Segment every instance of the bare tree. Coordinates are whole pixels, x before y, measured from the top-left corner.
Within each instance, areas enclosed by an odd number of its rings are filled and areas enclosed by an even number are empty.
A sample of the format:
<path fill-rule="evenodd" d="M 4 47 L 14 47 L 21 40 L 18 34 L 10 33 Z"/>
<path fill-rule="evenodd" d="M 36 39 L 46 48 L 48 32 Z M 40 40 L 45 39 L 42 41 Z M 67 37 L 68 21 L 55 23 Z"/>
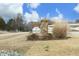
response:
<path fill-rule="evenodd" d="M 23 21 L 22 14 L 18 13 L 16 19 L 15 17 L 15 21 L 16 27 L 15 25 L 16 29 L 16 30 L 20 31 L 23 30 Z"/>

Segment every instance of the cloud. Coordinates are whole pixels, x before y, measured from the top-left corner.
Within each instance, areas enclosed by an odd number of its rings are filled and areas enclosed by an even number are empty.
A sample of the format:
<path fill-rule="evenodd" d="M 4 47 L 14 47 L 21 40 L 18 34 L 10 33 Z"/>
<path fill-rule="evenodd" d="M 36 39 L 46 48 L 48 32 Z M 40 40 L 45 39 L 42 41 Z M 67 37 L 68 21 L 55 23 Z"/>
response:
<path fill-rule="evenodd" d="M 22 9 L 22 5 L 24 4 L 20 3 L 8 3 L 10 4 L 7 3 L 3 4 L 5 3 L 0 3 L 0 16 L 4 17 L 4 19 L 8 19 L 16 16 L 18 14 L 16 13 L 21 13 L 22 14 L 23 13 Z"/>
<path fill-rule="evenodd" d="M 29 8 L 29 6 L 34 9 L 35 9 L 41 4 L 39 3 L 29 3 L 28 6 Z"/>
<path fill-rule="evenodd" d="M 56 8 L 56 13 L 57 11 L 58 15 L 57 17 L 61 19 L 63 18 L 63 14 Z"/>
<path fill-rule="evenodd" d="M 41 20 L 45 18 L 46 17 L 40 17 Z"/>
<path fill-rule="evenodd" d="M 56 8 L 56 11 L 58 15 L 54 17 L 51 18 L 51 20 L 56 19 L 63 19 L 64 18 L 62 13 Z"/>
<path fill-rule="evenodd" d="M 56 7 L 56 11 L 59 15 L 60 13 L 60 12 Z"/>
<path fill-rule="evenodd" d="M 37 12 L 35 11 L 31 11 L 31 13 L 26 12 L 24 16 L 26 18 L 24 19 L 28 21 L 26 22 L 28 22 L 32 21 L 37 22 L 40 18 Z"/>
<path fill-rule="evenodd" d="M 74 9 L 78 14 L 79 12 L 79 4 L 77 4 Z"/>
<path fill-rule="evenodd" d="M 47 13 L 46 18 L 49 18 L 50 17 L 50 13 Z"/>
<path fill-rule="evenodd" d="M 28 22 L 32 21 L 31 20 L 31 14 L 27 12 L 26 12 L 24 16 L 24 20 L 26 20 Z"/>

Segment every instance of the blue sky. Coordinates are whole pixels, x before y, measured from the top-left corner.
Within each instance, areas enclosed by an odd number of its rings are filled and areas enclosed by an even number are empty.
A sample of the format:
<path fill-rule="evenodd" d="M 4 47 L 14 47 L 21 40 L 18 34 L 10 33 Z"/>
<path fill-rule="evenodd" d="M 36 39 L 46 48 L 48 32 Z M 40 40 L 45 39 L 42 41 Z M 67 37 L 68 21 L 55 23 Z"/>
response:
<path fill-rule="evenodd" d="M 33 4 L 29 4 L 25 3 L 23 5 L 23 14 L 25 15 L 27 13 L 32 14 L 31 10 L 32 11 L 38 12 L 36 13 L 40 16 L 38 17 L 48 17 L 49 19 L 53 17 L 58 17 L 59 14 L 63 15 L 63 18 L 70 20 L 74 20 L 79 18 L 79 13 L 78 8 L 79 10 L 79 4 L 73 3 L 42 3 L 38 5 L 37 3 L 38 6 L 37 7 L 33 7 Z M 58 12 L 57 13 L 57 11 L 58 11 Z"/>
<path fill-rule="evenodd" d="M 16 18 L 17 14 L 20 13 L 24 16 L 24 20 L 28 22 L 31 21 L 39 21 L 40 19 L 47 18 L 50 20 L 59 19 L 65 19 L 71 21 L 78 19 L 79 19 L 79 4 L 77 3 L 0 3 L 0 16 L 3 17 L 6 22 L 11 18 Z"/>

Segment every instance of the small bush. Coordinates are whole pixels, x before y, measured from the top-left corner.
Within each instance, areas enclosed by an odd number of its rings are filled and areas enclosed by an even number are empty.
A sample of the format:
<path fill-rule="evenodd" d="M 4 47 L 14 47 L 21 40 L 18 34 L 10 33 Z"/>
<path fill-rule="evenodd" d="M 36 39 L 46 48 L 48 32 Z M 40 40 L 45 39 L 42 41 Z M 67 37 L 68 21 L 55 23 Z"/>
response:
<path fill-rule="evenodd" d="M 32 34 L 28 36 L 27 40 L 39 40 L 39 36 L 36 34 Z"/>
<path fill-rule="evenodd" d="M 55 38 L 65 38 L 67 35 L 68 26 L 67 22 L 66 22 L 62 20 L 58 20 L 54 22 L 53 34 Z"/>

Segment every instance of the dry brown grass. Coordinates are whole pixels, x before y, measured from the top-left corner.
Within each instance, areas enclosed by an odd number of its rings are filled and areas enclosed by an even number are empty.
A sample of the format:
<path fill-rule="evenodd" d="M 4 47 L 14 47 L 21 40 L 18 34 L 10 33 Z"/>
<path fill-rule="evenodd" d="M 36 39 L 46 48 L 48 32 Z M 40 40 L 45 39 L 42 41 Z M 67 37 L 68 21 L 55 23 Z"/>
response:
<path fill-rule="evenodd" d="M 29 33 L 25 32 L 22 33 L 19 33 L 19 36 L 17 33 L 17 35 L 12 37 L 12 36 L 8 38 L 7 37 L 6 39 L 6 35 L 2 36 L 2 34 L 0 34 L 0 36 L 5 37 L 5 38 L 1 39 L 1 37 L 0 38 L 0 49 L 8 49 L 15 50 L 23 54 L 24 55 L 43 55 L 44 56 L 49 55 L 47 56 L 56 55 L 79 55 L 79 34 L 75 34 L 77 33 L 71 35 L 70 33 L 71 38 L 60 40 L 51 40 L 39 41 L 41 40 L 35 41 L 26 41 L 27 38 L 25 37 L 29 35 Z M 11 34 L 8 34 L 9 37 Z"/>
<path fill-rule="evenodd" d="M 43 55 L 43 56 L 46 56 L 47 55 L 47 56 L 52 56 L 52 55 L 79 55 L 79 50 L 78 49 L 79 49 L 79 46 L 77 44 L 79 44 L 79 42 L 78 42 L 79 40 L 78 39 L 75 39 L 75 38 L 73 39 L 73 38 L 71 38 L 67 40 L 64 39 L 64 40 L 50 40 L 50 41 L 39 41 L 35 43 L 27 52 L 27 53 L 26 53 L 27 55 Z M 74 39 L 76 40 L 74 41 Z"/>

